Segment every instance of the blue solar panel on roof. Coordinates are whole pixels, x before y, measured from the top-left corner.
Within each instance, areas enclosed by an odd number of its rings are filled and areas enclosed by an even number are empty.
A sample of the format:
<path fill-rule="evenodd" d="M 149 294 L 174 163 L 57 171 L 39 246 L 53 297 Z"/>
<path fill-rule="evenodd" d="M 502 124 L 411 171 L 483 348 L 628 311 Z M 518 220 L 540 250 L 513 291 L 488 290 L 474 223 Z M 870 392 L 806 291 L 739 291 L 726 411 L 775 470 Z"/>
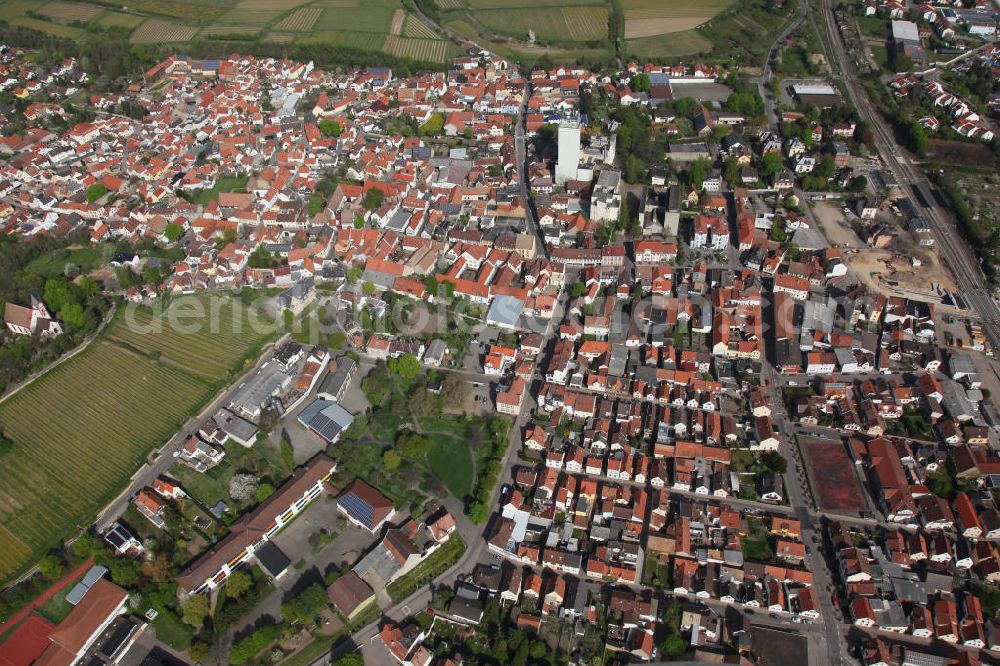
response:
<path fill-rule="evenodd" d="M 339 505 L 345 509 L 352 517 L 366 525 L 372 525 L 373 519 L 373 507 L 352 493 L 348 493 L 338 500 Z"/>

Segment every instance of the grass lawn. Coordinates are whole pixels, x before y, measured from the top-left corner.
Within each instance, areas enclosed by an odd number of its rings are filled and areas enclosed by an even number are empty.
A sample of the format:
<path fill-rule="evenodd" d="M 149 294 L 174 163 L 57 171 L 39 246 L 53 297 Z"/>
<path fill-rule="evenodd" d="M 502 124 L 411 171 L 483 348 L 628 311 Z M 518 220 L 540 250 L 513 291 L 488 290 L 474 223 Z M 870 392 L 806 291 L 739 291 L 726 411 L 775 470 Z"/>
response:
<path fill-rule="evenodd" d="M 229 485 L 231 477 L 238 471 L 250 471 L 272 479 L 272 483 L 276 488 L 291 472 L 281 460 L 280 454 L 268 443 L 260 442 L 248 449 L 238 444 L 230 444 L 226 446 L 226 456 L 220 464 L 202 474 L 179 462 L 171 468 L 170 474 L 176 477 L 188 494 L 202 506 L 209 509 L 221 500 L 226 502 L 232 511 L 224 516 L 224 521 L 236 519 L 241 512 L 255 503 L 253 499 L 242 502 L 232 499 L 229 494 Z"/>
<path fill-rule="evenodd" d="M 80 267 L 81 274 L 86 274 L 102 265 L 110 259 L 111 245 L 103 245 L 96 248 L 92 247 L 65 248 L 57 249 L 30 262 L 25 268 L 27 272 L 48 278 L 63 275 L 63 270 L 67 264 L 75 264 Z"/>
<path fill-rule="evenodd" d="M 857 17 L 858 24 L 863 34 L 867 36 L 888 38 L 889 34 L 888 23 L 885 19 L 873 16 L 866 16 L 862 17 Z"/>
<path fill-rule="evenodd" d="M 69 614 L 73 607 L 66 599 L 66 596 L 83 577 L 83 575 L 71 582 L 37 609 L 37 612 L 47 620 L 54 624 L 58 624 Z"/>
<path fill-rule="evenodd" d="M 870 45 L 869 47 L 878 66 L 882 69 L 887 71 L 889 66 L 887 49 L 886 45 L 882 44 L 878 45 Z"/>
<path fill-rule="evenodd" d="M 464 499 L 471 491 L 473 479 L 473 466 L 468 443 L 462 439 L 433 435 L 434 444 L 426 459 L 432 471 L 446 486 L 453 495 L 460 499 Z"/>
<path fill-rule="evenodd" d="M 761 521 L 756 518 L 747 518 L 748 534 L 741 539 L 741 547 L 745 558 L 754 560 L 765 561 L 771 560 L 774 556 L 774 552 L 771 546 L 769 534 Z"/>
<path fill-rule="evenodd" d="M 451 537 L 439 549 L 401 578 L 388 585 L 387 592 L 395 604 L 404 600 L 421 587 L 427 584 L 445 571 L 461 558 L 466 549 L 466 543 L 454 532 Z"/>
<path fill-rule="evenodd" d="M 248 178 L 245 176 L 237 176 L 233 177 L 218 177 L 213 188 L 200 190 L 192 195 L 191 200 L 195 203 L 206 205 L 218 199 L 220 193 L 239 192 L 246 192 Z"/>
<path fill-rule="evenodd" d="M 176 650 L 183 652 L 189 648 L 195 631 L 192 627 L 182 623 L 179 619 L 169 612 L 160 611 L 156 619 L 151 623 L 156 632 L 156 637 L 160 640 Z"/>

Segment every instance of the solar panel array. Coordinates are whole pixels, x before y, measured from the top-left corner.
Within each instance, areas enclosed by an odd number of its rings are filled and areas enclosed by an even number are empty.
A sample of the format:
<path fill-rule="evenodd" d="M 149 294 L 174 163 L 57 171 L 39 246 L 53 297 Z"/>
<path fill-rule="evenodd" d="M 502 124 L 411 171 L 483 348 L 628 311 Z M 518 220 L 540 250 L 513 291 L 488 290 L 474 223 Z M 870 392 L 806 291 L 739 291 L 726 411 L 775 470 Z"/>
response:
<path fill-rule="evenodd" d="M 338 499 L 338 504 L 351 516 L 366 526 L 371 526 L 373 522 L 373 507 L 368 503 L 361 499 L 353 493 L 347 493 Z"/>
<path fill-rule="evenodd" d="M 338 423 L 324 414 L 323 412 L 320 412 L 310 420 L 309 425 L 315 432 L 328 441 L 333 441 L 342 429 Z"/>

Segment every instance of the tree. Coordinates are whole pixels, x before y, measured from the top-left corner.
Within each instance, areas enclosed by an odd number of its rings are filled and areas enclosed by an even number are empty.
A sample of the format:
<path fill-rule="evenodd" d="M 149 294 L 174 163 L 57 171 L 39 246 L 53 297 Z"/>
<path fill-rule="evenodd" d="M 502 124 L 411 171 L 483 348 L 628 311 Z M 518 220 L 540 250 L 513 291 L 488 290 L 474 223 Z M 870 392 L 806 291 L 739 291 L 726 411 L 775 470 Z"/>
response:
<path fill-rule="evenodd" d="M 194 642 L 188 650 L 188 657 L 195 663 L 204 663 L 207 659 L 211 647 L 208 643 L 202 642 Z"/>
<path fill-rule="evenodd" d="M 138 581 L 141 575 L 141 566 L 133 560 L 125 559 L 115 559 L 108 565 L 113 582 L 123 587 L 130 587 L 135 585 Z"/>
<path fill-rule="evenodd" d="M 155 555 L 142 566 L 143 573 L 151 580 L 155 583 L 160 584 L 169 583 L 172 579 L 174 574 L 172 567 L 170 558 L 166 552 L 160 552 Z"/>
<path fill-rule="evenodd" d="M 366 280 L 362 285 L 362 291 L 364 295 L 369 296 L 375 292 L 376 288 L 374 284 Z"/>
<path fill-rule="evenodd" d="M 237 599 L 241 597 L 252 588 L 254 584 L 252 576 L 246 572 L 237 570 L 231 573 L 226 582 L 225 591 L 228 598 Z"/>
<path fill-rule="evenodd" d="M 267 499 L 275 492 L 274 486 L 268 483 L 262 483 L 257 489 L 255 495 L 258 503 L 264 502 Z"/>
<path fill-rule="evenodd" d="M 914 121 L 909 125 L 908 140 L 908 144 L 911 150 L 919 157 L 925 157 L 929 147 L 929 141 L 924 127 L 918 121 Z"/>
<path fill-rule="evenodd" d="M 634 92 L 649 92 L 651 85 L 650 77 L 644 73 L 640 73 L 632 77 L 631 82 L 631 87 Z"/>
<path fill-rule="evenodd" d="M 379 187 L 370 187 L 364 195 L 361 202 L 362 206 L 367 210 L 370 211 L 378 209 L 384 201 L 385 194 Z"/>
<path fill-rule="evenodd" d="M 229 493 L 232 499 L 240 501 L 245 501 L 255 497 L 258 486 L 258 481 L 252 474 L 238 473 L 231 477 L 229 485 Z"/>
<path fill-rule="evenodd" d="M 780 154 L 776 151 L 771 151 L 764 155 L 761 161 L 760 175 L 764 178 L 769 178 L 779 172 L 782 168 L 782 159 Z"/>
<path fill-rule="evenodd" d="M 686 652 L 688 646 L 683 637 L 676 633 L 671 633 L 661 642 L 660 646 L 661 654 L 666 657 L 673 658 L 680 656 Z"/>
<path fill-rule="evenodd" d="M 674 109 L 677 114 L 686 118 L 693 119 L 699 107 L 698 103 L 693 97 L 683 97 L 675 101 L 674 105 Z"/>
<path fill-rule="evenodd" d="M 629 154 L 625 161 L 624 177 L 627 182 L 632 183 L 637 183 L 645 181 L 648 171 L 648 167 L 647 163 L 635 154 Z"/>
<path fill-rule="evenodd" d="M 850 182 L 848 188 L 852 192 L 859 193 L 864 192 L 867 187 L 868 182 L 866 177 L 864 175 L 860 175 L 853 178 Z"/>
<path fill-rule="evenodd" d="M 470 505 L 468 513 L 470 520 L 475 524 L 481 524 L 485 522 L 489 515 L 489 508 L 484 502 L 476 501 Z"/>
<path fill-rule="evenodd" d="M 337 137 L 341 136 L 342 130 L 340 124 L 336 121 L 327 119 L 319 120 L 318 127 L 322 134 L 326 136 Z"/>
<path fill-rule="evenodd" d="M 88 276 L 83 276 L 78 281 L 77 286 L 80 296 L 85 302 L 89 303 L 99 295 L 101 291 L 100 285 L 92 278 Z"/>
<path fill-rule="evenodd" d="M 46 578 L 54 580 L 62 576 L 64 569 L 64 565 L 61 559 L 54 554 L 50 553 L 41 558 L 37 565 L 40 573 Z"/>
<path fill-rule="evenodd" d="M 412 459 L 417 459 L 425 457 L 429 452 L 432 447 L 432 442 L 425 437 L 412 431 L 401 433 L 396 442 L 396 449 L 401 456 Z"/>
<path fill-rule="evenodd" d="M 202 594 L 196 594 L 191 596 L 183 606 L 183 618 L 185 622 L 193 626 L 200 626 L 209 614 L 209 602 L 208 595 Z"/>
<path fill-rule="evenodd" d="M 102 197 L 108 192 L 107 188 L 101 183 L 95 183 L 87 188 L 85 197 L 88 203 L 94 203 Z"/>
<path fill-rule="evenodd" d="M 70 303 L 63 306 L 59 312 L 59 318 L 66 324 L 75 329 L 82 329 L 86 321 L 84 310 L 81 305 L 74 303 Z"/>
<path fill-rule="evenodd" d="M 775 474 L 785 474 L 787 471 L 787 460 L 781 454 L 776 451 L 770 451 L 763 454 L 761 459 L 766 469 Z"/>
<path fill-rule="evenodd" d="M 47 306 L 53 311 L 60 311 L 65 305 L 77 302 L 69 283 L 61 279 L 54 278 L 46 280 L 43 292 L 43 299 Z"/>
<path fill-rule="evenodd" d="M 281 635 L 283 627 L 279 625 L 265 625 L 258 628 L 249 636 L 238 642 L 233 644 L 229 657 L 230 663 L 236 666 L 241 666 L 246 663 L 268 646 L 276 641 Z"/>
<path fill-rule="evenodd" d="M 777 217 L 775 217 L 772 222 L 770 234 L 772 240 L 780 243 L 785 241 L 787 237 L 783 220 Z"/>
<path fill-rule="evenodd" d="M 383 467 L 390 472 L 397 470 L 401 464 L 401 455 L 396 451 L 391 449 L 384 452 L 382 458 Z"/>
<path fill-rule="evenodd" d="M 914 65 L 912 57 L 901 53 L 894 48 L 892 51 L 894 55 L 892 62 L 893 69 L 897 72 L 904 72 L 912 70 Z"/>
<path fill-rule="evenodd" d="M 282 605 L 281 612 L 283 617 L 287 622 L 307 625 L 312 623 L 317 613 L 328 603 L 328 599 L 325 587 L 318 583 L 314 583 L 288 602 Z"/>
<path fill-rule="evenodd" d="M 79 558 L 84 559 L 91 558 L 100 551 L 101 547 L 97 539 L 89 532 L 85 532 L 72 543 L 71 548 L 74 555 Z"/>
<path fill-rule="evenodd" d="M 175 223 L 168 223 L 164 230 L 164 234 L 167 238 L 169 242 L 176 242 L 184 233 L 184 229 L 182 225 Z"/>
<path fill-rule="evenodd" d="M 706 158 L 699 158 L 692 163 L 689 172 L 689 179 L 691 183 L 697 190 L 701 190 L 704 179 L 707 177 L 709 167 L 711 163 Z"/>
<path fill-rule="evenodd" d="M 419 375 L 421 368 L 418 360 L 412 353 L 405 353 L 398 357 L 388 360 L 388 366 L 391 371 L 399 375 L 405 379 L 411 379 Z"/>
<path fill-rule="evenodd" d="M 836 167 L 834 157 L 828 154 L 824 154 L 820 159 L 815 172 L 816 176 L 825 180 L 833 178 L 836 173 Z"/>
<path fill-rule="evenodd" d="M 364 666 L 364 659 L 357 653 L 350 653 L 332 662 L 331 666 Z"/>

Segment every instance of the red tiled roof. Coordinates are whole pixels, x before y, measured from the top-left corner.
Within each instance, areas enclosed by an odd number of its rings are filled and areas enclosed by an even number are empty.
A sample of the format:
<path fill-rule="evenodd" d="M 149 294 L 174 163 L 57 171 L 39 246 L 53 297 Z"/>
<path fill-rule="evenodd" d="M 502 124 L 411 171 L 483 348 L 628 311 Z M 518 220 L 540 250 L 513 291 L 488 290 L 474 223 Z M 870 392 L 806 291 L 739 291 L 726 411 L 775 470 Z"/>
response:
<path fill-rule="evenodd" d="M 89 589 L 80 602 L 55 629 L 49 636 L 53 644 L 46 653 L 56 648 L 58 652 L 65 651 L 75 654 L 84 648 L 91 637 L 109 618 L 127 598 L 128 594 L 124 589 L 105 579 L 100 579 Z"/>
<path fill-rule="evenodd" d="M 24 622 L 13 631 L 7 640 L 0 645 L 0 666 L 28 666 L 38 659 L 50 644 L 49 635 L 56 627 L 39 615 L 31 614 Z"/>

